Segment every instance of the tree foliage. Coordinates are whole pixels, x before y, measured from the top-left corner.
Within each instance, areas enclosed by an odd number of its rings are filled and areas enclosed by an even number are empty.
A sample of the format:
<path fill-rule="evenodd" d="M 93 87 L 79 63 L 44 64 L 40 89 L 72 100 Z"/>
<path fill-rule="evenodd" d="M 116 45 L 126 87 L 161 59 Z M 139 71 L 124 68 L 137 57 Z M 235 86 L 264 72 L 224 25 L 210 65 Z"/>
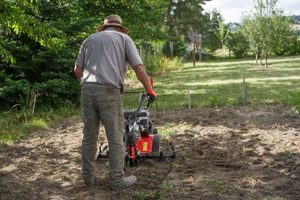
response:
<path fill-rule="evenodd" d="M 219 26 L 218 30 L 216 34 L 221 42 L 222 48 L 225 43 L 229 35 L 230 31 L 230 27 L 227 25 L 226 25 L 222 19 L 218 19 Z"/>
<path fill-rule="evenodd" d="M 0 62 L 0 97 L 1 107 L 5 109 L 17 104 L 26 105 L 26 99 L 31 98 L 35 95 L 38 96 L 38 104 L 49 105 L 59 105 L 70 102 L 78 102 L 79 85 L 73 74 L 73 69 L 76 56 L 80 45 L 87 36 L 95 32 L 98 25 L 102 24 L 104 16 L 116 13 L 122 17 L 125 26 L 129 27 L 131 36 L 137 41 L 156 39 L 164 35 L 163 29 L 166 12 L 168 5 L 165 0 L 134 0 L 130 2 L 123 0 L 85 0 L 81 1 L 65 0 L 1 0 L 0 5 L 0 51 L 1 55 Z"/>
<path fill-rule="evenodd" d="M 97 26 L 102 23 L 105 16 L 112 14 L 118 14 L 122 17 L 124 25 L 130 29 L 129 35 L 136 41 L 138 47 L 142 46 L 154 56 L 160 51 L 170 55 L 170 41 L 172 41 L 173 52 L 172 56 L 186 56 L 187 42 L 188 36 L 195 32 L 202 35 L 202 47 L 212 53 L 224 44 L 229 44 L 230 49 L 238 56 L 242 56 L 246 50 L 246 43 L 240 33 L 231 35 L 229 27 L 225 24 L 219 12 L 203 13 L 203 6 L 208 0 L 133 0 L 129 1 L 125 0 L 83 0 L 77 1 L 69 0 L 0 0 L 0 105 L 4 110 L 18 104 L 25 107 L 30 98 L 37 97 L 37 105 L 59 105 L 71 102 L 78 102 L 79 85 L 73 74 L 73 66 L 80 45 L 84 39 L 97 30 Z M 277 55 L 291 54 L 299 51 L 299 41 L 292 35 L 289 18 L 283 17 L 281 12 L 276 7 L 276 0 L 257 0 L 256 11 L 251 15 L 245 17 L 243 25 L 243 33 L 249 43 L 251 51 L 258 55 L 273 53 Z"/>
<path fill-rule="evenodd" d="M 229 50 L 232 51 L 235 57 L 240 58 L 246 55 L 247 55 L 249 48 L 249 43 L 241 31 L 236 31 L 238 32 L 234 32 L 229 35 L 227 40 L 226 41 L 226 45 Z"/>
<path fill-rule="evenodd" d="M 187 38 L 189 37 L 187 36 L 193 32 L 203 33 L 202 32 L 207 29 L 207 19 L 205 15 L 203 13 L 203 9 L 202 5 L 207 1 L 211 1 L 209 0 L 195 0 L 191 1 L 181 0 L 169 0 L 169 3 L 167 19 L 166 24 L 168 28 L 170 36 L 175 35 L 182 35 Z"/>
<path fill-rule="evenodd" d="M 254 17 L 250 16 L 245 17 L 242 24 L 242 31 L 244 35 L 249 43 L 250 49 L 256 56 L 257 59 L 261 54 L 263 47 L 262 38 L 263 40 L 261 33 L 258 29 L 259 29 L 258 25 L 255 20 Z"/>
<path fill-rule="evenodd" d="M 217 10 L 214 10 L 210 13 L 206 13 L 206 18 L 208 19 L 207 30 L 203 33 L 204 37 L 203 42 L 203 46 L 208 52 L 213 53 L 218 49 L 222 47 L 223 43 L 225 40 L 225 38 L 221 29 L 220 28 L 220 24 L 223 24 L 224 26 L 223 21 L 224 21 L 221 15 Z"/>
<path fill-rule="evenodd" d="M 293 49 L 293 44 L 297 41 L 297 37 L 294 33 L 293 35 L 292 25 L 291 27 L 292 22 L 291 18 L 284 16 L 280 13 L 279 13 L 272 17 L 273 24 L 274 24 L 272 37 L 271 48 L 272 52 L 276 55 L 280 56 L 285 55 L 287 55 L 291 53 L 291 49 Z"/>
<path fill-rule="evenodd" d="M 287 52 L 294 37 L 291 28 L 291 20 L 283 15 L 282 11 L 276 7 L 277 0 L 256 0 L 255 11 L 251 14 L 244 17 L 243 24 L 243 31 L 245 36 L 249 42 L 251 50 L 256 54 L 256 57 L 264 55 L 265 59 L 265 65 L 267 68 L 267 58 L 269 54 L 273 53 L 279 55 L 283 55 Z"/>

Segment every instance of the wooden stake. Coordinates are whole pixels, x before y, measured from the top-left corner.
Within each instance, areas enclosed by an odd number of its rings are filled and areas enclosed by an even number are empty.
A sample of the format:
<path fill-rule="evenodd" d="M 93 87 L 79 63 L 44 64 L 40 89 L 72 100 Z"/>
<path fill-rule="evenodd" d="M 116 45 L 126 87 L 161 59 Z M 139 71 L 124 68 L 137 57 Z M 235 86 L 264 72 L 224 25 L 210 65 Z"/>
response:
<path fill-rule="evenodd" d="M 190 90 L 188 88 L 188 109 L 190 112 L 191 108 L 191 103 Z"/>
<path fill-rule="evenodd" d="M 243 75 L 243 79 L 242 94 L 242 105 L 245 106 L 246 106 L 247 96 L 247 87 L 245 79 L 245 71 L 244 71 Z"/>
<path fill-rule="evenodd" d="M 32 109 L 32 115 L 34 115 L 36 103 L 37 94 L 34 94 L 33 104 Z"/>

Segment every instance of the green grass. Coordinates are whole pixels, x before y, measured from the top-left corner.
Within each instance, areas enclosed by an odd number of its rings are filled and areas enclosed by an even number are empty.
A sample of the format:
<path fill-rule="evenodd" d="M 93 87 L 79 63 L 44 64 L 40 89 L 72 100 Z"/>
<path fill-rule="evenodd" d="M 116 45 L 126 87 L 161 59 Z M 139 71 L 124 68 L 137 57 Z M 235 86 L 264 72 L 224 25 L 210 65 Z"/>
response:
<path fill-rule="evenodd" d="M 231 189 L 232 190 L 230 186 L 226 183 L 217 177 L 212 177 L 208 180 L 206 180 L 206 183 L 211 187 L 218 191 L 220 193 L 231 193 Z"/>
<path fill-rule="evenodd" d="M 63 107 L 54 109 L 50 108 L 49 109 L 45 108 L 36 111 L 34 115 L 31 114 L 31 111 L 23 109 L 19 110 L 12 110 L 1 113 L 0 118 L 0 143 L 10 143 L 14 141 L 24 137 L 34 131 L 41 129 L 46 129 L 50 125 L 60 121 L 63 119 L 73 115 L 79 115 L 79 106 L 65 106 Z"/>
<path fill-rule="evenodd" d="M 137 200 L 159 200 L 160 198 L 160 193 L 158 191 L 154 191 L 150 190 L 152 191 L 144 191 L 138 192 L 135 194 L 133 194 L 133 198 Z"/>
<path fill-rule="evenodd" d="M 175 123 L 167 123 L 159 130 L 159 134 L 163 137 L 166 137 L 173 134 L 175 129 L 177 128 L 175 127 L 177 127 Z"/>
<path fill-rule="evenodd" d="M 155 77 L 155 89 L 158 94 L 157 101 L 152 105 L 152 109 L 156 110 L 179 109 L 188 109 L 188 94 L 190 94 L 192 108 L 207 106 L 215 108 L 227 105 L 242 106 L 242 101 L 243 75 L 245 72 L 247 89 L 247 106 L 270 104 L 286 104 L 294 107 L 296 112 L 300 113 L 300 56 L 293 57 L 281 57 L 269 59 L 269 67 L 268 69 L 255 65 L 254 60 L 247 59 L 237 60 L 226 59 L 224 60 L 210 61 L 199 63 L 194 67 L 192 63 L 187 63 L 184 68 Z M 48 108 L 38 109 L 33 117 L 29 110 L 21 109 L 2 112 L 0 116 L 0 144 L 12 142 L 27 135 L 33 131 L 47 128 L 51 123 L 59 121 L 69 116 L 79 114 L 80 107 L 71 105 L 56 109 Z M 138 104 L 139 93 L 126 93 L 124 97 L 124 107 L 130 109 L 136 108 Z M 161 130 L 161 134 L 167 136 L 172 133 L 172 124 L 168 124 Z M 136 92 L 143 92 L 142 87 L 131 91 Z"/>
<path fill-rule="evenodd" d="M 152 106 L 158 110 L 175 109 L 181 109 L 188 108 L 188 93 L 190 93 L 192 108 L 202 106 L 217 107 L 227 105 L 241 106 L 242 102 L 243 75 L 245 72 L 247 91 L 247 105 L 250 106 L 254 105 L 275 104 L 299 105 L 300 97 L 300 56 L 292 57 L 281 57 L 269 59 L 269 66 L 266 70 L 263 66 L 255 65 L 254 59 L 209 61 L 207 62 L 197 63 L 195 67 L 190 63 L 185 64 L 185 67 L 180 70 L 171 72 L 160 76 L 155 76 L 155 89 L 158 93 L 157 104 Z M 138 104 L 138 94 L 132 94 L 129 95 L 125 94 L 125 107 L 133 108 Z M 137 89 L 133 91 L 140 91 L 143 89 Z"/>

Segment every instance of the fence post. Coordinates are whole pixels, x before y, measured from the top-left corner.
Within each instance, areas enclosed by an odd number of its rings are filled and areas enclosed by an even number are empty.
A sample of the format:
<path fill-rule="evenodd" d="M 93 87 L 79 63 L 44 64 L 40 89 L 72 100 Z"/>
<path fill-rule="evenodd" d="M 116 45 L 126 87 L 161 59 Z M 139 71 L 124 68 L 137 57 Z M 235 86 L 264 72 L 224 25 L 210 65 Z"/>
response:
<path fill-rule="evenodd" d="M 34 96 L 32 108 L 32 113 L 30 114 L 34 115 L 36 103 L 37 95 L 35 92 Z"/>
<path fill-rule="evenodd" d="M 191 103 L 190 90 L 188 88 L 188 109 L 190 112 L 191 108 Z"/>
<path fill-rule="evenodd" d="M 245 106 L 246 106 L 247 96 L 247 87 L 245 79 L 245 72 L 244 70 L 243 77 L 242 92 L 242 105 Z"/>

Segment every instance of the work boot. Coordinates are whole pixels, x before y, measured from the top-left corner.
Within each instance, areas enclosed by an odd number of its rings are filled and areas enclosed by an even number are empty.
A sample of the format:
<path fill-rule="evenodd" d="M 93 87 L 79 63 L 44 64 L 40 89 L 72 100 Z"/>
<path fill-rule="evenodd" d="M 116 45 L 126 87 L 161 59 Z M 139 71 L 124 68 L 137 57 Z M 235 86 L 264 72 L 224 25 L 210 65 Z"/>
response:
<path fill-rule="evenodd" d="M 118 184 L 110 184 L 109 186 L 111 190 L 115 191 L 119 191 L 129 187 L 135 184 L 136 184 L 137 180 L 136 176 L 132 175 L 131 176 L 125 177 L 124 176 L 123 181 Z"/>

